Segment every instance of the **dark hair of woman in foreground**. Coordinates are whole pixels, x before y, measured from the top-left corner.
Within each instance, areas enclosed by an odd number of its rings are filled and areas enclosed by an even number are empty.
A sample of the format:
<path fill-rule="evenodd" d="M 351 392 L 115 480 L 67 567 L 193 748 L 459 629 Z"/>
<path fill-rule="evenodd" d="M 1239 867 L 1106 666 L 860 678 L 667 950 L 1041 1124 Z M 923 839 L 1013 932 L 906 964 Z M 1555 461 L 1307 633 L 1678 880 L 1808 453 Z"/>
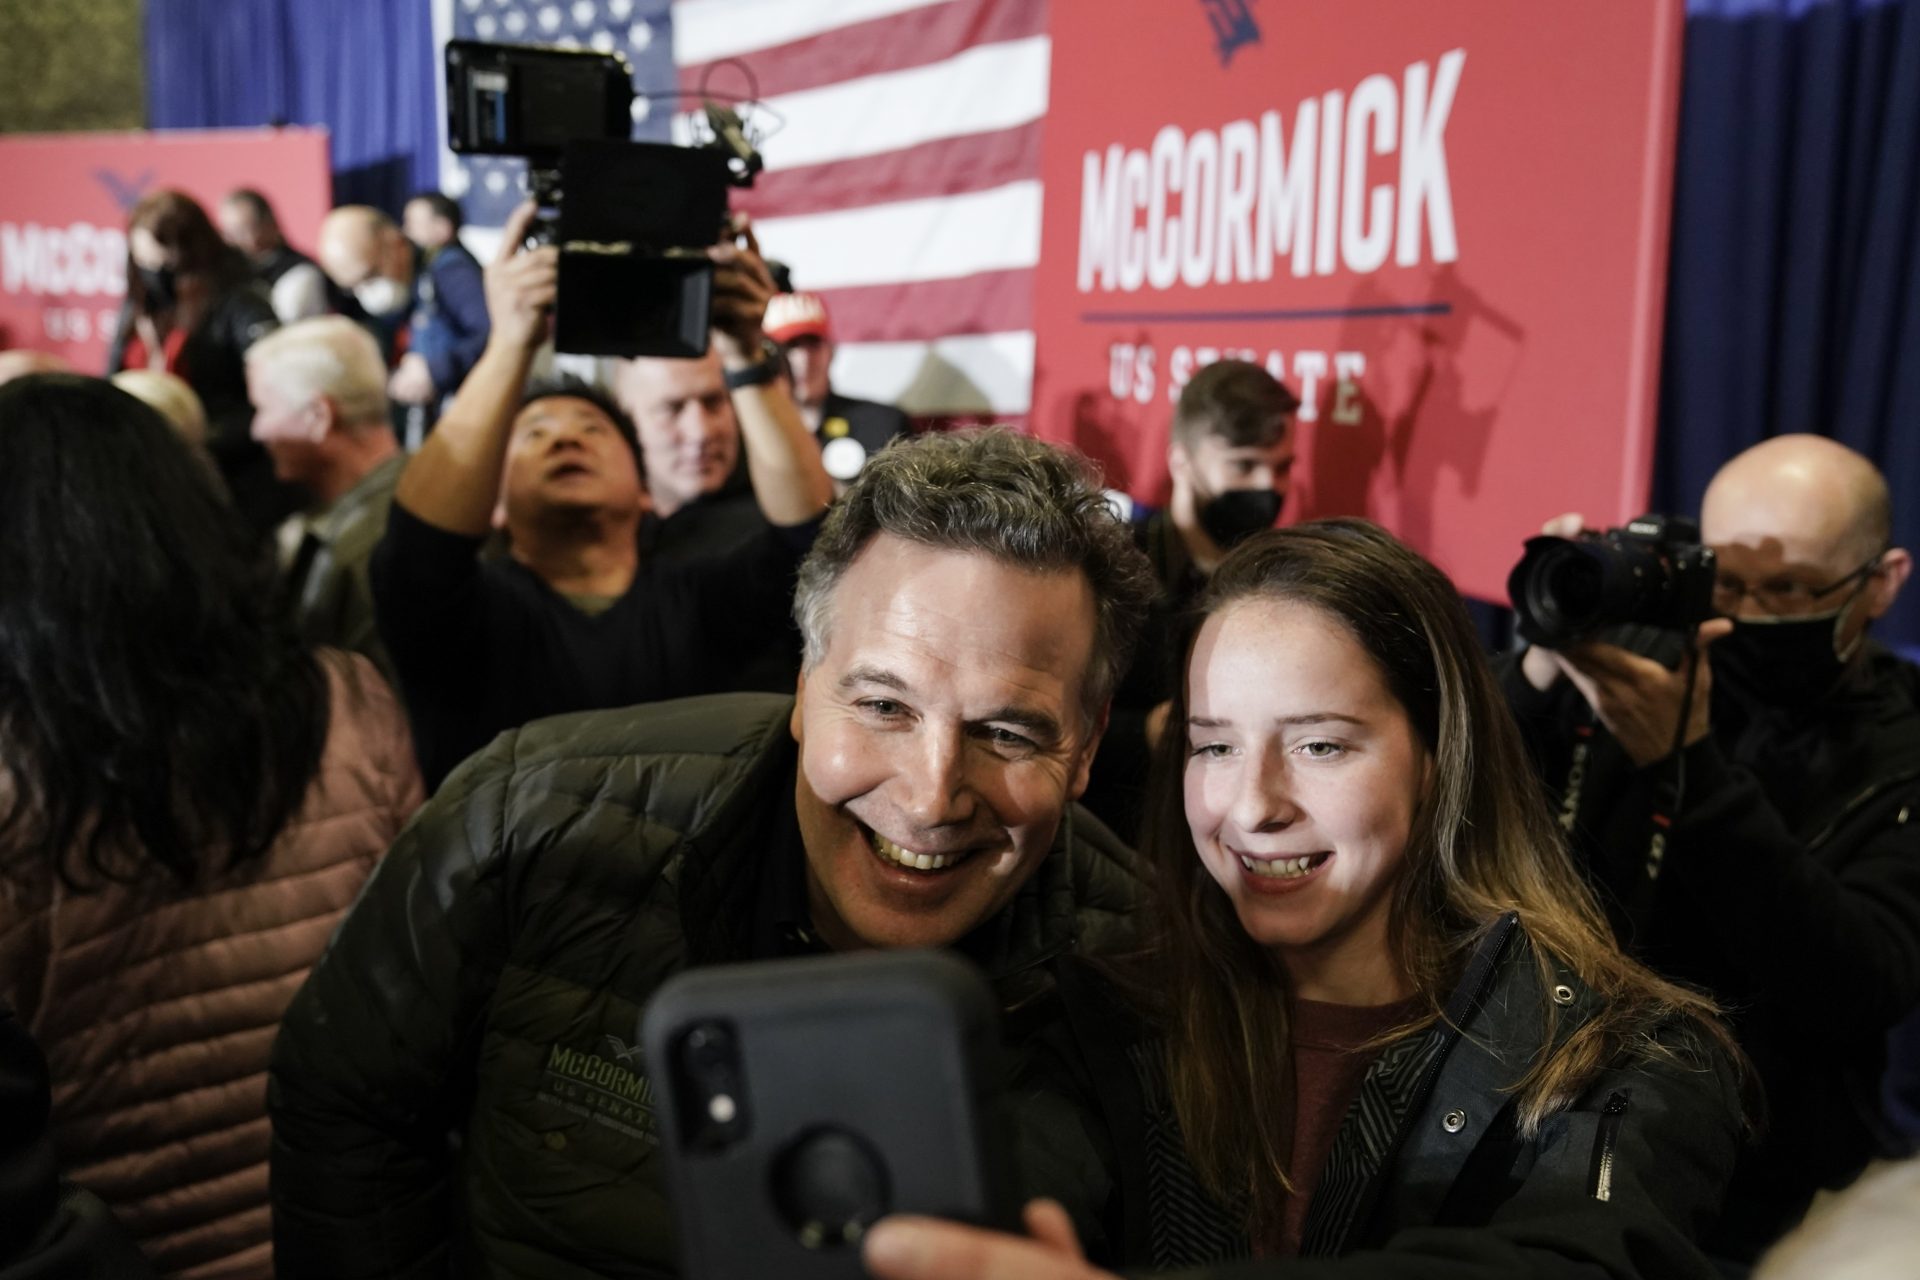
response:
<path fill-rule="evenodd" d="M 221 849 L 228 865 L 259 857 L 286 824 L 317 770 L 327 732 L 329 695 L 323 670 L 275 611 L 270 565 L 261 560 L 214 478 L 153 409 L 101 380 L 42 374 L 0 387 L 0 615 L 0 757 L 8 783 L 0 793 L 0 874 L 23 862 L 49 858 L 70 888 L 101 879 L 134 880 L 156 863 L 184 885 L 197 879 L 196 850 Z"/>
<path fill-rule="evenodd" d="M 1550 988 L 1553 957 L 1572 969 L 1600 1000 L 1601 1010 L 1555 1051 L 1537 1057 L 1514 1092 L 1519 1133 L 1530 1139 L 1602 1070 L 1624 1056 L 1672 1057 L 1655 1032 L 1677 1018 L 1697 1022 L 1732 1052 L 1707 999 L 1660 978 L 1619 951 L 1600 908 L 1569 856 L 1534 781 L 1532 767 L 1455 588 L 1439 570 L 1370 523 L 1330 519 L 1262 535 L 1238 548 L 1215 573 L 1200 607 L 1203 620 L 1250 601 L 1304 607 L 1350 633 L 1374 664 L 1425 751 L 1428 772 L 1413 813 L 1403 861 L 1388 890 L 1385 930 L 1393 964 L 1417 999 L 1415 1020 L 1383 1036 L 1382 1043 L 1432 1024 L 1478 944 L 1512 912 L 1533 942 L 1544 990 Z M 1177 687 L 1161 755 L 1147 844 L 1156 862 L 1159 948 L 1153 959 L 1152 988 L 1180 998 L 1148 1002 L 1165 1037 L 1168 1084 L 1188 1150 L 1204 1185 L 1224 1203 L 1242 1204 L 1255 1239 L 1273 1234 L 1292 1188 L 1284 1154 L 1294 1102 L 1277 1075 L 1291 1058 L 1288 975 L 1272 949 L 1253 939 L 1197 850 L 1180 780 L 1196 751 L 1188 727 L 1197 653 L 1189 646 L 1187 676 Z"/>

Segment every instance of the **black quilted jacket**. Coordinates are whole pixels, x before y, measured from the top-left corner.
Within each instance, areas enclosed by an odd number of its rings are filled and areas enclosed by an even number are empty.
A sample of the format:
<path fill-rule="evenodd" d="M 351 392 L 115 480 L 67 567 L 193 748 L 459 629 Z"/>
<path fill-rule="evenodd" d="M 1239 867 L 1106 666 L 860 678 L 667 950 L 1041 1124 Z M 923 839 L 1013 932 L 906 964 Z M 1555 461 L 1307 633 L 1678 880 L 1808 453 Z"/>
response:
<path fill-rule="evenodd" d="M 641 1009 L 665 977 L 690 966 L 747 958 L 758 876 L 791 816 L 797 751 L 789 733 L 790 697 L 732 694 L 545 720 L 507 734 L 455 772 L 394 846 L 288 1013 L 275 1051 L 270 1089 L 276 1260 L 281 1277 L 672 1276 L 677 1263 L 654 1126 L 651 1085 L 635 1050 Z M 1051 961 L 1067 953 L 1124 946 L 1140 888 L 1131 853 L 1087 815 L 1072 812 L 1052 852 L 1012 903 L 960 944 L 997 984 L 1011 1041 L 1049 1021 Z M 1043 1188 L 1077 1172 L 1049 1167 L 1050 1129 L 1079 1123 L 1042 1100 L 1014 1113 Z"/>

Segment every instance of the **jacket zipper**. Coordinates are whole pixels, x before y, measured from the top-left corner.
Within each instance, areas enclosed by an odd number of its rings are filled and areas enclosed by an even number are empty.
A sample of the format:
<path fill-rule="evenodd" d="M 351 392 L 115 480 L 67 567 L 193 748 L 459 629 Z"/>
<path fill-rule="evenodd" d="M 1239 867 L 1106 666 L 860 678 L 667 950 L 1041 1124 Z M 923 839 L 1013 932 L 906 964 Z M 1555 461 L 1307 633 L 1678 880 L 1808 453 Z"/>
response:
<path fill-rule="evenodd" d="M 1610 1200 L 1618 1132 L 1629 1105 L 1630 1089 L 1622 1089 L 1612 1093 L 1602 1111 L 1595 1143 L 1590 1171 L 1589 1190 L 1592 1197 L 1602 1202 Z"/>

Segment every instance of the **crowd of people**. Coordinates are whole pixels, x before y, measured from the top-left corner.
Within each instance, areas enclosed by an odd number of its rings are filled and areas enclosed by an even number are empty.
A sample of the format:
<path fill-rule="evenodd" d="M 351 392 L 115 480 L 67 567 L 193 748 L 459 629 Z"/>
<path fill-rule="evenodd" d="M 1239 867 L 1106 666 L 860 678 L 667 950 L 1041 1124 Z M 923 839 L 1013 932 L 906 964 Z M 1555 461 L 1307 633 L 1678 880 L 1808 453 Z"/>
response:
<path fill-rule="evenodd" d="M 1119 1269 L 1190 1276 L 1740 1276 L 1806 1221 L 1754 1274 L 1801 1275 L 1848 1250 L 1835 1221 L 1913 1232 L 1879 1206 L 1911 1167 L 1869 1178 L 1855 1206 L 1808 1208 L 1920 1140 L 1920 672 L 1870 637 L 1910 574 L 1884 476 L 1831 439 L 1778 436 L 1725 463 L 1700 511 L 1718 615 L 1689 634 L 1631 632 L 1489 656 L 1454 586 L 1414 550 L 1358 518 L 1283 526 L 1299 399 L 1261 367 L 1227 359 L 1195 372 L 1169 421 L 1170 503 L 1123 511 L 1083 457 L 1003 429 L 913 434 L 900 411 L 835 393 L 825 303 L 780 285 L 745 225 L 714 248 L 710 352 L 700 359 L 631 358 L 586 379 L 549 368 L 559 258 L 518 210 L 486 269 L 461 246 L 459 205 L 424 192 L 395 219 L 363 206 L 334 210 L 305 257 L 256 191 L 236 190 L 216 211 L 161 191 L 131 212 L 127 300 L 105 380 L 0 355 L 0 693 L 0 1276 L 673 1275 L 678 1245 L 637 1022 L 655 989 L 686 967 L 870 948 L 951 947 L 981 968 L 1003 1008 L 1013 1173 L 1027 1205 L 1025 1238 L 921 1218 L 882 1220 L 864 1239 L 866 1267 L 887 1280 L 1083 1280 Z"/>

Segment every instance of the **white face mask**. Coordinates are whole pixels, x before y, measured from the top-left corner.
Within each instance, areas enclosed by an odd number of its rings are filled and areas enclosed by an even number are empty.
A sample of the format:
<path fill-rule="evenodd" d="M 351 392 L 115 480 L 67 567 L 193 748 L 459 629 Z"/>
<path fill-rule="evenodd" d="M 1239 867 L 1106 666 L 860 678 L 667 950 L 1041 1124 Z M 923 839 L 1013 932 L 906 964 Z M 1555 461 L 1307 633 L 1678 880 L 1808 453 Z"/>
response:
<path fill-rule="evenodd" d="M 389 277 L 375 275 L 354 288 L 353 292 L 358 304 L 372 317 L 386 317 L 398 312 L 406 306 L 409 299 L 409 290 L 399 282 Z"/>

